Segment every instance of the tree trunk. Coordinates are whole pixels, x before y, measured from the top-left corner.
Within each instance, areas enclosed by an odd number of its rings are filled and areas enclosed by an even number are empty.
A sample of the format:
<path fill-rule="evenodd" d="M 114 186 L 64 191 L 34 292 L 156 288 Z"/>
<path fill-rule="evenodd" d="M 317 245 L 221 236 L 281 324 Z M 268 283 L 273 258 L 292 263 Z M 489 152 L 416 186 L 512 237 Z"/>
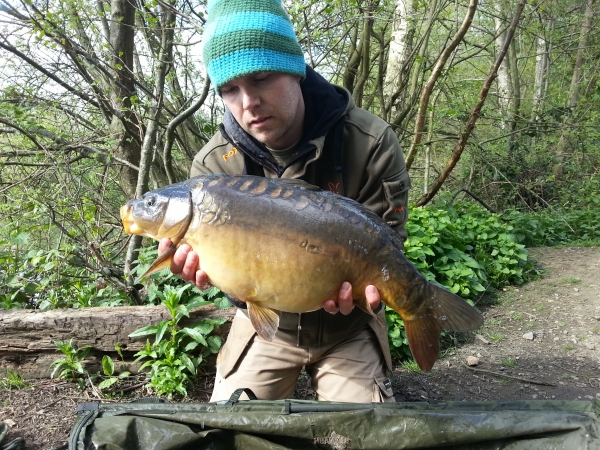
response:
<path fill-rule="evenodd" d="M 497 82 L 498 92 L 498 104 L 503 117 L 502 127 L 505 129 L 509 128 L 510 116 L 512 109 L 512 101 L 514 97 L 512 89 L 512 84 L 510 76 L 510 58 L 504 58 L 498 70 Z M 496 48 L 498 52 L 502 49 L 506 38 L 505 21 L 504 19 L 505 15 L 501 0 L 498 0 L 495 5 L 496 14 L 494 18 L 496 36 L 495 40 Z"/>
<path fill-rule="evenodd" d="M 478 103 L 474 107 L 450 159 L 445 168 L 434 182 L 429 192 L 421 197 L 416 203 L 416 206 L 423 206 L 430 202 L 452 171 L 460 159 L 469 138 L 481 113 L 484 104 L 492 84 L 497 76 L 498 70 L 507 52 L 523 10 L 525 6 L 526 0 L 520 0 L 505 39 L 503 47 L 501 48 L 488 76 L 480 92 Z M 407 158 L 407 167 L 409 167 L 409 161 Z"/>
<path fill-rule="evenodd" d="M 550 42 L 549 37 L 554 26 L 554 19 L 548 19 L 544 32 L 540 34 L 537 41 L 536 62 L 534 91 L 531 120 L 536 122 L 540 119 L 540 115 L 543 111 L 544 107 L 544 99 L 546 95 L 548 83 L 550 67 Z"/>
<path fill-rule="evenodd" d="M 408 58 L 412 50 L 412 38 L 414 31 L 414 22 L 412 19 L 414 15 L 414 7 L 412 1 L 404 0 L 396 0 L 391 39 L 390 43 L 388 60 L 384 86 L 384 96 L 387 113 L 384 119 L 389 120 L 394 109 L 397 109 L 401 95 L 407 83 L 406 76 L 406 66 Z"/>
<path fill-rule="evenodd" d="M 429 105 L 429 100 L 436 82 L 450 56 L 463 39 L 470 27 L 478 4 L 478 0 L 470 0 L 467 12 L 460 27 L 451 41 L 441 54 L 438 59 L 425 85 L 421 96 L 414 129 L 413 140 L 406 157 L 406 166 L 409 170 L 414 160 L 417 150 L 420 146 L 422 139 L 423 130 L 426 118 L 426 112 Z"/>
<path fill-rule="evenodd" d="M 110 94 L 113 108 L 117 115 L 113 116 L 110 128 L 112 135 L 119 139 L 118 154 L 125 160 L 137 166 L 140 160 L 141 150 L 141 126 L 132 108 L 131 97 L 135 95 L 135 87 L 133 69 L 135 6 L 130 0 L 111 0 L 110 47 L 113 52 L 112 67 L 115 77 Z M 120 166 L 119 170 L 120 185 L 128 197 L 134 197 L 136 190 L 138 175 L 137 171 L 128 166 Z"/>
<path fill-rule="evenodd" d="M 119 370 L 136 371 L 131 361 L 135 359 L 133 355 L 145 345 L 146 337 L 133 339 L 128 337 L 130 333 L 145 326 L 158 324 L 162 320 L 171 320 L 168 311 L 162 306 L 141 306 L 139 307 L 120 307 L 65 309 L 42 311 L 14 309 L 0 313 L 0 369 L 16 371 L 25 378 L 40 378 L 49 377 L 52 372 L 50 364 L 63 356 L 58 350 L 55 341 L 63 342 L 73 339 L 73 344 L 79 348 L 92 344 L 93 349 L 85 359 L 84 365 L 90 374 L 99 370 L 103 355 L 108 354 L 116 361 L 121 360 L 115 349 L 115 344 L 119 343 L 125 360 L 118 364 Z M 206 318 L 232 318 L 236 309 L 219 310 L 211 304 L 192 310 L 190 316 L 179 323 L 184 326 Z M 231 326 L 229 321 L 215 329 L 214 333 L 225 337 Z"/>
<path fill-rule="evenodd" d="M 563 120 L 561 136 L 557 145 L 556 154 L 560 162 L 570 152 L 569 135 L 569 126 L 579 100 L 579 90 L 582 80 L 581 72 L 584 60 L 585 53 L 588 43 L 594 12 L 593 8 L 594 0 L 584 0 L 585 4 L 585 11 L 580 32 L 576 57 L 569 92 L 569 98 L 566 106 L 568 111 Z M 555 174 L 559 174 L 564 171 L 560 166 L 555 169 Z"/>

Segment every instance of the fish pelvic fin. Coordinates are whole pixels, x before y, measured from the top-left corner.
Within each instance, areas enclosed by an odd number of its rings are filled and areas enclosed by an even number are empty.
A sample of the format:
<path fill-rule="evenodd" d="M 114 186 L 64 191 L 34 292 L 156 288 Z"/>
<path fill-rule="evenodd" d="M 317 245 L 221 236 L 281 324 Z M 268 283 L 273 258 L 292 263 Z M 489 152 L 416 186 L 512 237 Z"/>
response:
<path fill-rule="evenodd" d="M 174 254 L 177 248 L 173 243 L 169 248 L 159 255 L 157 259 L 153 262 L 149 269 L 139 278 L 143 279 L 153 274 L 161 271 L 169 267 L 171 263 Z"/>
<path fill-rule="evenodd" d="M 426 371 L 430 371 L 439 356 L 439 340 L 441 331 L 438 320 L 435 316 L 426 315 L 426 316 L 411 320 L 404 320 L 404 325 L 411 352 L 415 361 L 421 370 Z"/>
<path fill-rule="evenodd" d="M 278 328 L 281 312 L 261 305 L 255 302 L 248 301 L 247 303 L 249 316 L 252 324 L 258 335 L 263 339 L 270 342 L 274 339 L 275 334 Z"/>

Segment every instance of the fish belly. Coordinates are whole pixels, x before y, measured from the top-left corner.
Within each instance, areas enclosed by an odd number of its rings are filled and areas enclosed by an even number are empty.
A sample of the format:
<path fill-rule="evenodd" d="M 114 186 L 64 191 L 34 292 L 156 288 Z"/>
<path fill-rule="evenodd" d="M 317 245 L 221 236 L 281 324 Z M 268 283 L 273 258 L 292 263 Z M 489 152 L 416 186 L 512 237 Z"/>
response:
<path fill-rule="evenodd" d="M 343 256 L 334 243 L 319 242 L 319 252 L 312 248 L 313 253 L 307 251 L 301 240 L 289 238 L 275 237 L 266 233 L 244 233 L 237 230 L 220 230 L 217 236 L 206 235 L 199 241 L 193 238 L 186 237 L 186 241 L 198 252 L 202 268 L 208 275 L 211 283 L 235 299 L 246 302 L 255 302 L 267 307 L 288 312 L 306 312 L 319 309 L 324 301 L 337 295 L 340 285 L 349 278 L 355 278 L 339 263 Z"/>

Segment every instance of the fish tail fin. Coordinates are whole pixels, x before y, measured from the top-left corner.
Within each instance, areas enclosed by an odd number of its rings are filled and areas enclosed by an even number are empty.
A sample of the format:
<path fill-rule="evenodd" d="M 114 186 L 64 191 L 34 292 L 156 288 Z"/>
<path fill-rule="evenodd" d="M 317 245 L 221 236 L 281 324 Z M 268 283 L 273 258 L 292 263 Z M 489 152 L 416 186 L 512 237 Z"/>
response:
<path fill-rule="evenodd" d="M 429 297 L 433 300 L 431 308 L 433 315 L 439 320 L 441 329 L 449 331 L 472 331 L 480 327 L 483 323 L 483 316 L 472 306 L 460 297 L 454 294 L 442 287 L 432 283 L 429 283 L 430 292 Z"/>
<path fill-rule="evenodd" d="M 429 283 L 428 300 L 431 304 L 422 313 L 408 319 L 403 319 L 406 333 L 410 348 L 414 358 L 420 368 L 425 371 L 429 371 L 433 366 L 439 355 L 439 341 L 441 330 L 456 331 L 472 331 L 483 325 L 483 318 L 477 310 L 460 297 L 437 285 Z"/>
<path fill-rule="evenodd" d="M 421 370 L 428 371 L 432 368 L 439 355 L 439 348 L 440 328 L 438 320 L 432 316 L 428 315 L 414 320 L 403 320 L 406 334 L 413 357 Z"/>
<path fill-rule="evenodd" d="M 177 248 L 175 245 L 171 245 L 169 248 L 159 255 L 157 259 L 153 262 L 149 269 L 139 278 L 143 279 L 153 274 L 161 271 L 169 267 L 171 263 L 174 254 Z"/>

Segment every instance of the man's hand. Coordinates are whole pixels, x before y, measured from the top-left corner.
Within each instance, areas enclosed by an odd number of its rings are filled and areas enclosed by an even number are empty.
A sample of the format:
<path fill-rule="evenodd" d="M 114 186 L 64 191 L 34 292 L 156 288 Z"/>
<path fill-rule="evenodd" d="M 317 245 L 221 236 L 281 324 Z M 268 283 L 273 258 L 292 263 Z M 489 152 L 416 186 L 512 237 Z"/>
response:
<path fill-rule="evenodd" d="M 184 244 L 178 248 L 173 256 L 170 269 L 173 274 L 180 275 L 183 280 L 191 283 L 200 289 L 204 290 L 210 287 L 207 274 L 200 269 L 200 263 L 198 254 L 192 250 L 190 245 Z M 167 238 L 163 238 L 159 243 L 158 250 L 159 255 L 171 246 L 172 242 Z"/>
<path fill-rule="evenodd" d="M 333 314 L 340 312 L 345 315 L 347 315 L 351 313 L 354 307 L 352 292 L 352 285 L 348 282 L 344 282 L 340 288 L 337 301 L 330 299 L 325 301 L 323 304 L 324 309 L 328 312 Z M 376 287 L 372 285 L 368 285 L 365 289 L 365 296 L 372 309 L 374 310 L 380 305 L 380 296 Z"/>

